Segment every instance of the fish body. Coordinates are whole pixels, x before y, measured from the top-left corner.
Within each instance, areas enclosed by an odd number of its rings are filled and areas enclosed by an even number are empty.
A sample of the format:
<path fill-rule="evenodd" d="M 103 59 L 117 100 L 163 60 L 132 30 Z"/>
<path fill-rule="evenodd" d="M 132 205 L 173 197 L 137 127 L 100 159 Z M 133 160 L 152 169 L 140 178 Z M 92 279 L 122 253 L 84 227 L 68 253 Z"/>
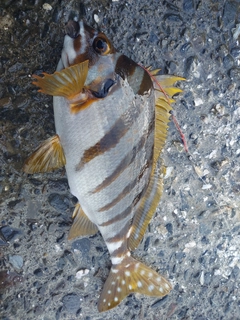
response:
<path fill-rule="evenodd" d="M 82 22 L 70 21 L 67 26 L 67 32 L 61 57 L 55 75 L 35 76 L 36 82 L 42 92 L 53 95 L 54 116 L 57 135 L 43 143 L 26 162 L 24 171 L 30 173 L 50 170 L 65 165 L 71 193 L 79 200 L 73 215 L 74 221 L 69 235 L 70 239 L 80 236 L 93 234 L 100 230 L 111 256 L 112 268 L 99 299 L 98 307 L 99 311 L 105 311 L 116 306 L 131 292 L 138 292 L 152 296 L 163 296 L 169 293 L 172 285 L 158 273 L 131 257 L 131 251 L 138 245 L 157 206 L 162 192 L 162 185 L 157 174 L 156 165 L 157 158 L 165 140 L 171 100 L 165 96 L 154 81 L 149 72 L 124 55 L 116 51 L 109 39 L 104 34 L 93 29 Z M 168 76 L 161 78 L 156 78 L 164 85 L 169 96 L 181 91 L 171 85 L 182 78 Z"/>

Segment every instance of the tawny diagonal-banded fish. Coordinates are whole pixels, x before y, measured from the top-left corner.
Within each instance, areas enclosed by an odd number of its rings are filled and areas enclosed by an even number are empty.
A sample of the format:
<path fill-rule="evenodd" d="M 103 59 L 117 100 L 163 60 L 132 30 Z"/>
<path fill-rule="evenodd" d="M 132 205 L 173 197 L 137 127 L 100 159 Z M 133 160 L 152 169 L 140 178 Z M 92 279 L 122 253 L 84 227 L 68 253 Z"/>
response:
<path fill-rule="evenodd" d="M 45 172 L 65 166 L 71 192 L 78 200 L 73 216 L 74 220 L 68 239 L 94 234 L 99 230 L 107 246 L 111 257 L 112 267 L 99 298 L 98 307 L 99 311 L 105 311 L 116 306 L 130 293 L 136 292 L 150 296 L 163 297 L 171 291 L 171 284 L 158 273 L 132 257 L 131 253 L 138 245 L 142 238 L 159 202 L 162 191 L 162 183 L 157 173 L 157 160 L 166 138 L 169 115 L 173 95 L 182 91 L 172 85 L 183 78 L 168 75 L 159 76 L 156 70 L 152 72 L 143 68 L 126 56 L 117 51 L 104 33 L 95 30 L 82 22 L 70 21 L 67 25 L 62 54 L 55 73 L 51 75 L 35 76 L 35 84 L 40 88 L 40 92 L 54 96 L 53 100 L 56 135 L 43 143 L 25 163 L 24 171 L 28 173 Z"/>

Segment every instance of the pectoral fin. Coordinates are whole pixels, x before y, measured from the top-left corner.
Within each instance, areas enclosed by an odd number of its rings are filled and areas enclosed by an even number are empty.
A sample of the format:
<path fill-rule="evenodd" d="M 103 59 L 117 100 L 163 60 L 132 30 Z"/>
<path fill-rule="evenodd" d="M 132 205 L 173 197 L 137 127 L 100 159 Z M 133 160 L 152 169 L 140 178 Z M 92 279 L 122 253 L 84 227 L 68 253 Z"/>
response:
<path fill-rule="evenodd" d="M 89 235 L 94 235 L 98 230 L 97 226 L 93 223 L 91 222 L 82 209 L 79 203 L 77 203 L 75 207 L 75 209 L 72 216 L 74 220 L 73 224 L 71 228 L 68 236 L 68 240 L 71 240 L 78 237 Z"/>
<path fill-rule="evenodd" d="M 42 143 L 38 148 L 25 162 L 23 169 L 24 172 L 31 174 L 41 172 L 49 172 L 53 170 L 64 166 L 66 163 L 64 152 L 60 142 L 59 136 L 55 135 Z"/>
<path fill-rule="evenodd" d="M 64 69 L 59 72 L 52 74 L 43 73 L 43 77 L 36 75 L 32 76 L 37 80 L 32 83 L 39 87 L 39 92 L 54 96 L 62 96 L 70 100 L 79 94 L 82 90 L 87 77 L 88 71 L 88 60 Z"/>

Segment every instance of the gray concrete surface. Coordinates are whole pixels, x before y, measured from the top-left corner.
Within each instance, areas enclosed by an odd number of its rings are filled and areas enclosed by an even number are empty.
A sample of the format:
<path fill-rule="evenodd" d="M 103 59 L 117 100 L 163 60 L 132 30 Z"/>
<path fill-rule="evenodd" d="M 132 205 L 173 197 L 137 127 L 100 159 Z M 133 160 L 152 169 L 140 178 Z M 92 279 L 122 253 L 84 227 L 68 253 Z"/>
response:
<path fill-rule="evenodd" d="M 48 1 L 49 6 L 43 6 L 44 1 L 38 0 L 24 1 L 0 0 L 0 209 L 1 236 L 0 241 L 0 316 L 1 320 L 104 319 L 191 319 L 198 320 L 221 319 L 240 319 L 240 213 L 239 209 L 240 199 L 240 105 L 239 90 L 240 28 L 239 1 L 206 1 L 188 0 L 164 1 L 122 0 Z M 51 97 L 39 94 L 31 82 L 31 74 L 44 71 L 51 73 L 55 70 L 62 47 L 65 23 L 75 16 L 83 18 L 93 27 L 99 26 L 109 37 L 120 51 L 142 64 L 162 68 L 162 72 L 186 77 L 187 81 L 181 85 L 185 92 L 177 98 L 174 113 L 188 142 L 189 154 L 184 150 L 179 133 L 173 123 L 170 124 L 168 139 L 162 156 L 167 168 L 163 197 L 142 243 L 134 255 L 170 279 L 174 289 L 168 296 L 160 300 L 132 294 L 118 307 L 107 313 L 99 314 L 96 305 L 110 266 L 109 255 L 100 234 L 68 243 L 67 234 L 71 224 L 71 215 L 75 200 L 69 192 L 64 169 L 53 173 L 28 176 L 21 172 L 24 159 L 37 147 L 40 142 L 54 134 L 54 127 Z"/>

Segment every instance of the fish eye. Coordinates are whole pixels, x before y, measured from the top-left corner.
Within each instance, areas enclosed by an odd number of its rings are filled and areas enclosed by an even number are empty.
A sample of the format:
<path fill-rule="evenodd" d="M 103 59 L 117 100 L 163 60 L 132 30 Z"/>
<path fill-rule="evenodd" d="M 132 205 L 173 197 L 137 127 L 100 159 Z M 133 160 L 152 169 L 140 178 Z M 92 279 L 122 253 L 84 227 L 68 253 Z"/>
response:
<path fill-rule="evenodd" d="M 93 43 L 93 47 L 95 51 L 99 54 L 104 55 L 108 54 L 110 51 L 110 47 L 107 41 L 103 38 L 98 37 L 96 38 L 95 39 Z"/>

